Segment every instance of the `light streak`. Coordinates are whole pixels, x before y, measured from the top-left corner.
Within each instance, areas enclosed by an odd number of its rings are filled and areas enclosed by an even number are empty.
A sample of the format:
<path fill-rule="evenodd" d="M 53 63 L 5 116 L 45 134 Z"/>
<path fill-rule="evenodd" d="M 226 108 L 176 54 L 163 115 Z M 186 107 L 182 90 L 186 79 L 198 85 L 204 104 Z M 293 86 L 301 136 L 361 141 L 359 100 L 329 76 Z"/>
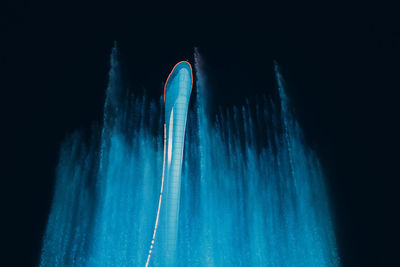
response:
<path fill-rule="evenodd" d="M 150 262 L 152 250 L 154 246 L 156 235 L 158 224 L 160 212 L 162 201 L 163 188 L 164 184 L 165 168 L 165 164 L 166 144 L 166 125 L 164 122 L 164 134 L 163 143 L 164 141 L 163 164 L 162 177 L 160 193 L 158 207 L 157 213 L 153 235 L 151 243 L 150 248 L 145 266 L 148 267 L 148 266 Z"/>

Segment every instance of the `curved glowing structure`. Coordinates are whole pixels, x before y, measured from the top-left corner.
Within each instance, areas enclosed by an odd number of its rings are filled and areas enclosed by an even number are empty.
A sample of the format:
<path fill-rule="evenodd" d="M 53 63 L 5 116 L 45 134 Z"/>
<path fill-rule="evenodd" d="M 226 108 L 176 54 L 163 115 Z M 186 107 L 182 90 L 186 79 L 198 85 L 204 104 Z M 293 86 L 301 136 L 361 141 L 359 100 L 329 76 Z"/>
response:
<path fill-rule="evenodd" d="M 161 239 L 162 241 L 163 253 L 166 265 L 174 262 L 176 248 L 178 228 L 179 209 L 182 165 L 184 142 L 188 106 L 190 98 L 192 85 L 192 68 L 188 61 L 180 61 L 173 69 L 168 78 L 164 89 L 165 101 L 166 144 L 165 173 L 164 203 L 161 209 L 162 235 Z"/>
<path fill-rule="evenodd" d="M 165 266 L 170 266 L 175 263 L 178 229 L 180 194 L 183 152 L 185 132 L 188 108 L 193 82 L 192 68 L 189 62 L 185 61 L 181 61 L 175 65 L 168 77 L 164 89 L 165 114 L 164 135 L 164 154 L 162 179 L 158 209 L 152 242 L 146 264 L 148 266 L 154 245 L 158 255 Z M 160 241 L 155 245 L 155 240 L 157 229 L 160 224 Z"/>

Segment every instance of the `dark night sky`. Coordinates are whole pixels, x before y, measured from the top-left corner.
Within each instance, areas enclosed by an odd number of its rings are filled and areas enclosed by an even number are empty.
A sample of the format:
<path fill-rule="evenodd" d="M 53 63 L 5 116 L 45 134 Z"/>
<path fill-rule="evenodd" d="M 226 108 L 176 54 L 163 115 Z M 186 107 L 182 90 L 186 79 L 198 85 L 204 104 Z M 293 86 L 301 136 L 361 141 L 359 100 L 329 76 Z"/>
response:
<path fill-rule="evenodd" d="M 205 61 L 216 104 L 227 105 L 243 103 L 244 98 L 270 93 L 273 88 L 273 59 L 279 62 L 289 86 L 288 90 L 308 141 L 321 158 L 328 179 L 336 220 L 340 255 L 344 266 L 394 266 L 398 249 L 398 170 L 398 151 L 395 141 L 398 136 L 396 130 L 399 120 L 397 114 L 400 67 L 400 25 L 395 7 L 360 4 L 307 4 L 302 1 L 295 5 L 283 4 L 254 5 L 247 1 L 239 5 L 206 4 L 203 0 L 192 4 L 186 2 L 175 6 L 146 1 L 132 1 L 128 4 L 104 3 L 94 2 L 89 4 L 55 1 L 9 1 L 0 9 L 1 101 L 3 142 L 1 152 L 6 158 L 1 176 L 2 204 L 2 238 L 5 266 L 36 266 L 39 258 L 42 234 L 45 228 L 51 201 L 55 168 L 60 144 L 66 135 L 76 129 L 89 129 L 93 121 L 101 122 L 110 51 L 115 39 L 120 47 L 125 74 L 132 90 L 147 90 L 153 97 L 161 93 L 162 85 L 171 68 L 177 61 L 185 59 L 193 60 L 193 47 L 198 46 Z"/>

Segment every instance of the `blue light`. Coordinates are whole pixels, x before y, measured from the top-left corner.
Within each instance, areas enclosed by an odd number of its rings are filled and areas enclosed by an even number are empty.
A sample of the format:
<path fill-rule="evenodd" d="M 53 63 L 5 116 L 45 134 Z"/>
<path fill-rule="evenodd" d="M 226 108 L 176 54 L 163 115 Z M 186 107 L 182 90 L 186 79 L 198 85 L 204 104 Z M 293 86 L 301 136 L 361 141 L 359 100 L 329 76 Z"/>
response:
<path fill-rule="evenodd" d="M 211 123 L 205 114 L 205 103 L 203 95 L 207 88 L 202 70 L 195 63 L 197 96 L 195 106 L 189 110 L 184 141 L 176 247 L 173 265 L 180 266 L 339 266 L 339 261 L 323 176 L 315 153 L 305 144 L 300 127 L 290 110 L 282 78 L 277 67 L 276 72 L 280 102 L 275 105 L 267 105 L 268 101 L 264 100 L 263 105 L 235 108 L 221 112 L 215 123 Z M 63 144 L 57 169 L 54 197 L 44 238 L 40 266 L 144 266 L 151 248 L 152 253 L 150 266 L 162 266 L 166 264 L 166 256 L 157 250 L 158 235 L 151 247 L 158 206 L 162 176 L 164 147 L 163 143 L 164 119 L 162 108 L 164 104 L 162 95 L 158 104 L 145 98 L 136 98 L 127 94 L 120 85 L 120 70 L 115 47 L 111 59 L 111 66 L 105 104 L 104 123 L 101 131 L 94 130 L 92 140 L 87 144 L 78 132 L 74 134 Z M 258 138 L 261 132 L 265 133 L 265 138 Z"/>

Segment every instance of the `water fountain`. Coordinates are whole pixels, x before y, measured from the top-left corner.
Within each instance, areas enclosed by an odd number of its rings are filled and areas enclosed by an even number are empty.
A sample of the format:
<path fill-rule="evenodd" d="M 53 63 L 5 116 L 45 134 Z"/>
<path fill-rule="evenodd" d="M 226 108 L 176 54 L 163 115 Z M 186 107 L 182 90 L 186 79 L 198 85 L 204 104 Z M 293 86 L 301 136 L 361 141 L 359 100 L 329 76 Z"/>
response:
<path fill-rule="evenodd" d="M 157 248 L 158 241 L 163 244 L 163 235 L 154 237 L 154 227 L 157 220 L 160 191 L 163 176 L 164 132 L 164 95 L 157 101 L 134 96 L 121 86 L 120 67 L 118 59 L 118 50 L 114 46 L 111 57 L 111 65 L 104 109 L 104 120 L 101 129 L 94 127 L 89 141 L 78 132 L 70 136 L 63 144 L 57 169 L 54 197 L 44 238 L 40 266 L 144 266 L 148 260 L 149 248 L 153 249 L 149 266 L 338 266 L 339 261 L 324 180 L 317 156 L 305 143 L 300 126 L 293 116 L 285 90 L 284 82 L 276 64 L 275 71 L 280 102 L 264 99 L 255 104 L 220 111 L 215 120 L 210 120 L 206 112 L 207 104 L 202 94 L 208 89 L 199 62 L 199 54 L 195 52 L 196 98 L 188 110 L 179 191 L 179 216 L 169 224 L 174 230 L 174 257 L 166 259 L 170 253 Z M 160 229 L 166 222 L 160 219 Z"/>

